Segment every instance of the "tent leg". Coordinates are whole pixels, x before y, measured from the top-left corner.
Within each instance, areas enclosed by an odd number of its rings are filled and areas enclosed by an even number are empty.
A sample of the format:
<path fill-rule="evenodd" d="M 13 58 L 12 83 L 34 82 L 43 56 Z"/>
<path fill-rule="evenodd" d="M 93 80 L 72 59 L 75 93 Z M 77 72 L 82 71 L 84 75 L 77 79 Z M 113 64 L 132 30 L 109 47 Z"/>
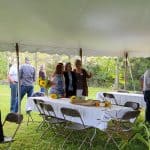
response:
<path fill-rule="evenodd" d="M 18 113 L 21 114 L 21 104 L 20 101 L 21 103 L 20 96 L 20 84 L 19 71 L 19 46 L 17 42 L 16 45 L 16 50 L 17 64 L 17 68 L 18 82 Z"/>
<path fill-rule="evenodd" d="M 119 57 L 117 57 L 116 62 L 116 76 L 115 80 L 114 89 L 117 90 L 119 89 Z"/>

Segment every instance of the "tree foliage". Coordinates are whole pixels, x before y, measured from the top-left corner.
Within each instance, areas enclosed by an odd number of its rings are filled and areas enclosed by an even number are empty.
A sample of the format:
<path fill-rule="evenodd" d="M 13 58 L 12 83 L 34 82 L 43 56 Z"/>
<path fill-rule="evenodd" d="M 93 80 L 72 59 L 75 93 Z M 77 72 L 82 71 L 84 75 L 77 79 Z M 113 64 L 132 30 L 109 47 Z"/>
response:
<path fill-rule="evenodd" d="M 84 66 L 88 71 L 92 72 L 93 76 L 89 81 L 89 85 L 94 86 L 103 86 L 108 87 L 113 86 L 114 82 L 115 84 L 116 70 L 116 59 L 111 57 L 90 57 L 84 65 Z M 127 73 L 127 90 L 134 90 L 134 86 L 135 88 L 135 90 L 139 91 L 141 87 L 140 86 L 140 82 L 139 80 L 146 70 L 150 68 L 150 58 L 130 58 L 132 59 L 128 60 Z M 119 86 L 120 88 L 124 88 L 125 76 L 125 61 L 123 58 L 119 58 Z M 133 81 L 132 79 L 133 77 Z"/>
<path fill-rule="evenodd" d="M 128 71 L 128 78 L 129 76 L 127 87 L 129 89 L 133 89 L 133 85 L 134 85 L 136 90 L 140 90 L 141 86 L 140 88 L 140 78 L 144 73 L 147 69 L 150 69 L 150 58 L 131 58 L 130 60 L 130 64 L 129 62 L 132 71 L 133 79 L 133 84 L 129 73 Z"/>
<path fill-rule="evenodd" d="M 3 52 L 4 53 L 0 53 L 0 80 L 5 79 L 6 79 L 7 75 L 8 66 L 7 68 L 8 65 L 7 64 L 7 59 L 5 53 Z"/>
<path fill-rule="evenodd" d="M 104 87 L 111 87 L 114 85 L 116 76 L 116 58 L 112 57 L 83 57 L 83 66 L 87 71 L 92 73 L 93 74 L 92 78 L 88 80 L 88 82 L 89 86 Z M 43 63 L 46 67 L 46 71 L 48 76 L 52 75 L 55 70 L 56 64 L 59 62 L 63 62 L 64 64 L 68 61 L 72 63 L 73 69 L 74 67 L 74 63 L 76 58 L 80 58 L 76 56 L 56 55 L 50 55 L 37 52 L 38 53 L 30 53 L 26 52 L 24 53 L 20 53 L 20 64 L 24 63 L 24 59 L 26 56 L 30 57 L 31 61 L 31 62 L 35 67 L 37 71 L 37 75 L 38 77 L 38 72 L 40 67 Z M 135 85 L 135 90 L 140 90 L 140 84 L 139 80 L 140 78 L 149 67 L 150 69 L 150 58 L 130 58 L 128 62 L 127 77 L 127 90 L 133 90 Z M 0 80 L 6 79 L 8 70 L 9 68 L 9 63 L 11 63 L 11 60 L 17 56 L 14 52 L 1 52 L 0 55 Z M 120 88 L 124 88 L 124 78 L 125 66 L 125 62 L 124 58 L 119 58 L 119 86 Z M 131 77 L 131 73 L 132 73 L 133 81 L 132 81 Z"/>
<path fill-rule="evenodd" d="M 113 85 L 115 77 L 115 69 L 116 65 L 115 60 L 114 58 L 100 57 L 91 57 L 91 59 L 90 57 L 85 65 L 84 63 L 85 68 L 94 75 L 93 76 L 89 81 L 89 84 L 93 86 L 93 85 L 98 86 L 109 86 Z"/>

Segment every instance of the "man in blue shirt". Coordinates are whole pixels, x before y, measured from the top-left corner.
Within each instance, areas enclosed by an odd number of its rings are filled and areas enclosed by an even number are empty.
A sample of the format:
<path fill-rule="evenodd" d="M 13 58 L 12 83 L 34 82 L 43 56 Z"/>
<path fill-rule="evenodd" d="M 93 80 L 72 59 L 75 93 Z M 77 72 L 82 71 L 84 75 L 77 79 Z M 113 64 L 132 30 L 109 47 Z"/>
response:
<path fill-rule="evenodd" d="M 33 95 L 33 90 L 34 88 L 33 83 L 35 82 L 36 78 L 35 68 L 30 64 L 30 61 L 28 57 L 26 57 L 25 60 L 25 64 L 21 65 L 21 66 L 19 70 L 19 76 L 21 88 L 20 91 L 20 100 L 22 100 L 25 95 L 26 93 L 27 95 L 27 97 L 31 97 L 32 93 Z M 16 113 L 18 110 L 18 104 L 16 104 Z"/>
<path fill-rule="evenodd" d="M 32 95 L 33 91 L 33 83 L 34 83 L 36 79 L 35 80 L 35 76 L 36 72 L 35 74 L 35 69 L 30 63 L 29 57 L 28 59 L 26 56 L 25 60 L 25 64 L 21 65 L 19 72 L 19 76 L 21 81 L 21 99 L 23 98 L 26 93 L 27 93 L 27 96 L 30 97 Z"/>

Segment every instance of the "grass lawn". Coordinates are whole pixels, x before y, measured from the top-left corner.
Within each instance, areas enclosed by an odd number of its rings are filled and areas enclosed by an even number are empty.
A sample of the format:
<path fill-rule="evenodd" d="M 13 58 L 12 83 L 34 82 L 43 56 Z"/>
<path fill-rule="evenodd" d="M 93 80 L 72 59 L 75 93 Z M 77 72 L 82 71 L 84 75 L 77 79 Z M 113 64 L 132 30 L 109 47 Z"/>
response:
<path fill-rule="evenodd" d="M 48 140 L 49 139 L 54 136 L 53 135 L 51 131 L 50 131 L 46 137 L 48 139 L 42 140 L 41 141 L 40 136 L 43 130 L 41 128 L 41 130 L 37 132 L 36 129 L 39 124 L 39 122 L 41 119 L 36 112 L 32 112 L 32 115 L 35 122 L 30 122 L 28 126 L 27 125 L 27 116 L 25 110 L 26 98 L 24 98 L 22 102 L 22 114 L 24 115 L 24 119 L 22 124 L 15 138 L 15 140 L 12 144 L 11 149 L 14 150 L 61 150 L 60 146 L 63 142 L 63 138 L 62 136 L 58 137 L 50 143 Z M 10 105 L 10 90 L 8 85 L 0 85 L 0 109 L 2 113 L 2 121 L 9 111 Z M 93 150 L 100 150 L 104 149 L 104 147 L 107 137 L 104 132 L 99 131 L 98 132 L 94 141 Z M 96 93 L 99 91 L 108 91 L 111 89 L 97 88 L 90 87 L 89 90 L 89 98 L 91 98 L 95 99 Z M 131 148 L 131 146 L 126 148 L 126 149 L 134 149 L 138 150 L 145 149 L 145 148 L 144 144 L 136 142 L 134 142 Z M 4 133 L 5 135 L 9 135 L 13 132 L 14 128 L 15 125 L 7 124 L 4 129 Z M 75 150 L 77 149 L 79 145 L 75 143 L 69 143 L 65 145 L 65 150 Z M 116 149 L 116 147 L 112 144 L 110 144 L 107 149 L 110 150 Z M 0 150 L 4 150 L 5 149 L 7 144 L 1 144 L 0 146 Z M 84 145 L 82 149 L 88 149 L 87 145 Z M 36 86 L 34 91 L 38 91 L 38 87 Z M 76 137 L 74 134 L 75 138 L 79 138 L 80 137 Z M 141 117 L 140 120 L 142 120 Z"/>

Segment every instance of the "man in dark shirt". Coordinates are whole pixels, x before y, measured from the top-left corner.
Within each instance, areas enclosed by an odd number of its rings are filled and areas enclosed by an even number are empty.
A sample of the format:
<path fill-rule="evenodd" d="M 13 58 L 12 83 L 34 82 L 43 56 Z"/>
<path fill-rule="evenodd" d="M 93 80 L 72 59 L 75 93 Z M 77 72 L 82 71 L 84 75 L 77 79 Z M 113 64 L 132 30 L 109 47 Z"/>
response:
<path fill-rule="evenodd" d="M 33 83 L 35 82 L 36 78 L 35 68 L 30 64 L 30 61 L 28 57 L 26 57 L 25 60 L 25 64 L 21 65 L 20 69 L 19 70 L 19 76 L 21 85 L 20 94 L 20 100 L 22 100 L 25 95 L 26 93 L 27 95 L 27 97 L 31 97 L 32 93 L 33 95 L 33 90 L 34 88 Z M 16 110 L 17 113 L 18 109 L 18 102 L 16 105 L 15 111 Z"/>

